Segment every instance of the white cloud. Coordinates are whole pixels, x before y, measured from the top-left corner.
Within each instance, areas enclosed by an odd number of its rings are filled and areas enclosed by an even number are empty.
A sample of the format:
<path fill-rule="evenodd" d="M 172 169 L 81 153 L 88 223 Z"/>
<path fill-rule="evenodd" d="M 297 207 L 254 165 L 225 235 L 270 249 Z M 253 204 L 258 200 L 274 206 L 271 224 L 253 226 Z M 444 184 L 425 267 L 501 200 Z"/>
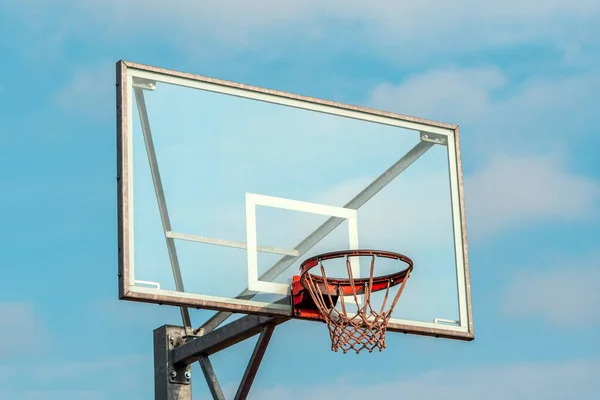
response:
<path fill-rule="evenodd" d="M 152 360 L 146 355 L 126 355 L 110 358 L 90 360 L 46 360 L 42 357 L 44 348 L 49 344 L 48 333 L 43 327 L 32 305 L 28 303 L 0 303 L 0 399 L 36 400 L 49 399 L 107 399 L 116 398 L 108 393 L 114 393 L 117 387 L 139 387 L 139 375 L 130 376 L 131 371 L 142 365 L 148 365 Z M 127 375 L 127 386 L 124 385 L 124 380 L 112 378 L 110 384 L 98 385 L 93 382 L 102 374 Z M 67 382 L 71 382 L 70 388 L 66 389 L 56 386 L 56 382 Z M 37 357 L 34 363 L 29 362 L 33 353 Z M 23 385 L 24 370 L 27 384 Z"/>
<path fill-rule="evenodd" d="M 463 163 L 481 165 L 474 171 L 466 171 L 465 188 L 470 237 L 491 234 L 503 229 L 543 220 L 581 221 L 593 216 L 600 199 L 600 185 L 591 178 L 571 172 L 564 159 L 555 155 L 558 146 L 577 135 L 584 139 L 585 135 L 594 134 L 591 122 L 596 118 L 589 104 L 594 102 L 600 81 L 596 76 L 586 74 L 554 78 L 534 78 L 516 83 L 500 70 L 494 67 L 464 69 L 448 67 L 429 71 L 410 77 L 398 85 L 382 84 L 372 92 L 370 103 L 376 107 L 461 124 Z"/>
<path fill-rule="evenodd" d="M 374 89 L 369 102 L 373 107 L 391 110 L 405 114 L 437 119 L 447 122 L 461 123 L 470 122 L 481 122 L 490 117 L 491 110 L 494 106 L 492 96 L 495 91 L 506 86 L 508 82 L 507 77 L 496 67 L 465 69 L 449 67 L 442 69 L 436 69 L 409 77 L 398 85 L 387 83 L 381 84 Z"/>
<path fill-rule="evenodd" d="M 559 0 L 541 2 L 534 0 L 508 0 L 501 3 L 480 2 L 473 0 L 458 0 L 451 3 L 433 0 L 401 2 L 381 1 L 375 5 L 359 0 L 336 0 L 325 2 L 314 0 L 275 2 L 267 0 L 260 0 L 250 3 L 239 0 L 223 2 L 211 0 L 174 0 L 167 5 L 161 0 L 148 1 L 132 0 L 125 3 L 115 0 L 99 0 L 83 2 L 71 0 L 54 1 L 50 10 L 44 1 L 34 0 L 28 2 L 27 10 L 7 10 L 24 15 L 33 26 L 39 25 L 40 15 L 53 15 L 52 25 L 46 23 L 49 32 L 44 35 L 38 34 L 35 39 L 56 41 L 56 36 L 64 37 L 73 36 L 99 38 L 116 37 L 158 39 L 179 46 L 179 50 L 190 55 L 205 52 L 207 43 L 226 42 L 229 46 L 214 49 L 228 54 L 255 48 L 272 51 L 291 50 L 289 43 L 282 45 L 282 38 L 292 39 L 293 49 L 317 45 L 336 50 L 366 47 L 384 56 L 400 60 L 404 64 L 433 55 L 464 53 L 519 44 L 545 45 L 549 43 L 565 49 L 571 58 L 578 55 L 571 49 L 579 42 L 593 43 L 594 38 L 581 35 L 570 41 L 567 34 L 585 27 L 592 28 L 600 7 L 596 0 L 581 0 L 576 3 Z M 102 30 L 102 35 L 92 34 L 91 27 Z M 335 40 L 323 41 L 324 36 L 335 35 Z M 338 35 L 341 30 L 348 34 Z"/>
<path fill-rule="evenodd" d="M 120 300 L 115 297 L 111 298 L 100 299 L 90 302 L 89 306 L 92 311 L 96 313 L 97 318 L 110 325 L 118 326 L 122 329 L 134 329 L 137 331 L 152 331 L 157 327 L 166 324 L 176 325 L 181 324 L 181 316 L 178 308 L 153 304 L 125 301 Z M 204 311 L 190 310 L 195 317 L 198 314 L 203 314 Z M 195 319 L 193 323 L 198 323 Z"/>
<path fill-rule="evenodd" d="M 533 222 L 544 221 L 584 221 L 594 217 L 600 200 L 600 184 L 592 179 L 569 172 L 556 156 L 507 156 L 499 155 L 493 157 L 484 167 L 467 177 L 465 187 L 469 228 L 473 228 L 469 233 L 474 237 L 491 234 L 503 229 L 520 227 Z"/>
<path fill-rule="evenodd" d="M 29 376 L 37 382 L 48 381 L 54 381 L 60 379 L 89 376 L 100 373 L 113 371 L 116 369 L 127 369 L 142 364 L 147 364 L 151 359 L 150 355 L 134 355 L 128 354 L 107 358 L 85 361 L 62 361 L 58 363 L 45 363 L 39 362 L 35 369 L 29 370 Z"/>
<path fill-rule="evenodd" d="M 384 1 L 375 6 L 359 0 L 336 0 L 325 3 L 315 0 L 280 2 L 261 0 L 249 4 L 244 1 L 229 1 L 225 3 L 211 0 L 203 1 L 177 0 L 167 7 L 160 1 L 132 1 L 123 6 L 122 2 L 101 0 L 86 3 L 88 10 L 98 12 L 103 17 L 116 10 L 120 11 L 112 21 L 135 23 L 130 17 L 137 15 L 153 21 L 166 16 L 190 26 L 206 24 L 214 31 L 224 35 L 270 29 L 295 22 L 303 22 L 325 18 L 344 21 L 361 20 L 374 27 L 378 27 L 379 34 L 395 32 L 397 38 L 420 32 L 422 37 L 433 37 L 451 27 L 456 31 L 467 30 L 474 24 L 489 28 L 484 32 L 490 41 L 502 43 L 520 40 L 519 35 L 533 37 L 552 34 L 549 24 L 559 25 L 572 18 L 584 18 L 600 10 L 598 3 L 592 0 L 581 0 L 576 5 L 562 0 L 547 1 L 542 4 L 534 0 L 510 0 L 499 4 L 483 3 L 472 0 L 460 0 L 451 4 L 433 0 L 405 2 Z M 535 30 L 542 27 L 546 28 L 539 32 Z M 141 17 L 137 23 L 145 20 Z"/>
<path fill-rule="evenodd" d="M 59 92 L 54 97 L 54 102 L 59 108 L 71 113 L 75 116 L 80 116 L 98 119 L 106 119 L 114 109 L 115 105 L 114 100 L 111 103 L 111 95 L 114 99 L 114 74 L 115 69 L 112 63 L 103 62 L 76 69 L 71 78 Z"/>
<path fill-rule="evenodd" d="M 0 398 L 12 400 L 14 399 L 23 400 L 79 400 L 83 399 L 90 400 L 107 400 L 111 398 L 100 391 L 88 390 L 26 390 L 28 389 L 12 390 L 0 389 Z"/>
<path fill-rule="evenodd" d="M 499 68 L 491 67 L 468 68 L 448 67 L 434 69 L 408 77 L 398 84 L 382 83 L 372 91 L 369 103 L 374 107 L 457 124 L 462 127 L 463 142 L 476 143 L 479 150 L 488 153 L 498 148 L 537 149 L 553 144 L 558 140 L 570 139 L 578 135 L 583 137 L 591 133 L 590 121 L 598 118 L 590 104 L 597 102 L 600 89 L 600 80 L 596 73 L 582 73 L 564 76 L 554 75 L 528 75 L 525 80 L 513 78 Z"/>
<path fill-rule="evenodd" d="M 41 324 L 31 304 L 22 302 L 0 302 L 0 359 L 16 354 L 20 354 L 24 351 L 29 352 L 36 352 L 43 348 L 43 344 L 44 332 Z"/>
<path fill-rule="evenodd" d="M 589 260 L 583 261 L 564 258 L 550 268 L 530 270 L 525 270 L 518 272 L 509 285 L 503 305 L 503 311 L 509 315 L 524 318 L 542 319 L 548 323 L 566 328 L 577 328 L 597 325 L 600 318 L 600 295 L 597 284 L 600 280 L 600 255 L 597 254 Z"/>
<path fill-rule="evenodd" d="M 126 390 L 132 393 L 132 399 L 137 399 L 136 394 L 149 383 L 140 379 L 139 371 L 142 367 L 152 365 L 151 357 L 147 355 L 132 355 L 128 354 L 114 357 L 83 361 L 84 360 L 53 360 L 49 362 L 38 359 L 35 363 L 20 363 L 0 364 L 0 398 L 5 399 L 57 400 L 70 399 L 114 399 L 116 394 Z M 23 370 L 27 371 L 27 386 L 22 384 Z M 69 382 L 68 389 L 62 389 L 60 382 Z"/>
<path fill-rule="evenodd" d="M 266 400 L 284 398 L 290 400 L 310 398 L 315 400 L 336 398 L 353 399 L 378 398 L 427 399 L 437 398 L 468 400 L 488 399 L 492 400 L 509 399 L 596 399 L 600 386 L 597 376 L 600 372 L 600 363 L 572 361 L 560 363 L 522 363 L 481 366 L 434 371 L 410 378 L 400 377 L 394 382 L 374 384 L 359 384 L 356 379 L 333 381 L 326 385 L 311 386 L 303 385 L 296 387 L 276 387 L 272 389 L 255 389 L 251 394 L 251 398 Z"/>

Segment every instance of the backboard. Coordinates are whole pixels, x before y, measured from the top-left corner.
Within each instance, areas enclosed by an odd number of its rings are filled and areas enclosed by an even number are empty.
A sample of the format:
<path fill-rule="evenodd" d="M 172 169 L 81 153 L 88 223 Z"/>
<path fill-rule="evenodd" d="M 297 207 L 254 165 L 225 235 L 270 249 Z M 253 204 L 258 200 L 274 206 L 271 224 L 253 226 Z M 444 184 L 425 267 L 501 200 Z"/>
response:
<path fill-rule="evenodd" d="M 388 326 L 388 331 L 420 334 L 467 340 L 473 339 L 473 329 L 458 126 L 446 124 L 158 68 L 122 61 L 117 63 L 119 254 L 119 295 L 121 299 L 240 313 L 291 317 L 290 284 L 302 261 L 316 254 L 345 249 L 373 248 L 401 253 L 413 259 L 414 269 Z M 377 262 L 378 274 L 394 273 L 395 263 Z M 351 266 L 358 277 L 368 273 L 358 260 Z M 331 262 L 332 276 L 342 266 Z"/>

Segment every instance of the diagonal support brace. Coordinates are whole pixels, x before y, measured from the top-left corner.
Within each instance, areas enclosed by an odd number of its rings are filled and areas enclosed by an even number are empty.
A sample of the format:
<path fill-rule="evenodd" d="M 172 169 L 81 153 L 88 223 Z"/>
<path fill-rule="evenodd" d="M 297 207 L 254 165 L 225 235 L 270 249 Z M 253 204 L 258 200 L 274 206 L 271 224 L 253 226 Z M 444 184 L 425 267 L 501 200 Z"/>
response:
<path fill-rule="evenodd" d="M 262 360 L 276 325 L 270 324 L 265 326 L 264 326 L 259 337 L 254 350 L 247 367 L 236 394 L 234 400 L 245 400 L 247 397 L 257 373 Z"/>
<path fill-rule="evenodd" d="M 222 390 L 217 378 L 211 362 L 208 356 L 200 356 L 199 362 L 208 386 L 212 396 L 214 400 L 226 400 Z"/>
<path fill-rule="evenodd" d="M 265 326 L 270 325 L 276 326 L 286 321 L 289 318 L 268 317 L 253 315 L 249 315 L 230 323 L 207 334 L 196 338 L 188 337 L 189 341 L 173 350 L 173 362 L 177 364 L 183 364 L 188 365 L 198 360 L 202 356 L 209 356 L 255 335 L 261 332 Z"/>

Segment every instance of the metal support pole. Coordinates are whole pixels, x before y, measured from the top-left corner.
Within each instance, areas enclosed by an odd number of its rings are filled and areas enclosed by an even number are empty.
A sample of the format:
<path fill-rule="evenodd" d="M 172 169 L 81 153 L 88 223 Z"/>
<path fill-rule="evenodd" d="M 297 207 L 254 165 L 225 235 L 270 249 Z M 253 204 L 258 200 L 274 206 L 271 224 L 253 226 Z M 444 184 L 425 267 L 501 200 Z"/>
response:
<path fill-rule="evenodd" d="M 185 328 L 165 325 L 159 328 L 154 331 L 154 361 L 155 383 L 155 400 L 191 400 L 191 378 L 189 365 L 177 365 L 172 362 L 172 350 L 183 343 L 186 332 Z"/>

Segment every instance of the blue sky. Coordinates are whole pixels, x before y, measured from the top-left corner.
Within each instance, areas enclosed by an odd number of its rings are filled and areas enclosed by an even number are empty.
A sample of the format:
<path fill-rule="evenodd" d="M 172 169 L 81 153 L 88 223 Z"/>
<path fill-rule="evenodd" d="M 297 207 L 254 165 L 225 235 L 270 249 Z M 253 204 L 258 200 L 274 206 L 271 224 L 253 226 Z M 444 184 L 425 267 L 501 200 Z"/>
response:
<path fill-rule="evenodd" d="M 344 390 L 353 396 L 400 393 L 407 398 L 446 396 L 453 399 L 506 398 L 597 398 L 600 365 L 600 298 L 595 286 L 600 276 L 600 184 L 599 131 L 600 47 L 597 43 L 600 2 L 511 0 L 493 5 L 472 0 L 440 1 L 381 2 L 374 6 L 358 1 L 253 2 L 172 1 L 168 7 L 159 1 L 56 1 L 28 0 L 0 4 L 1 82 L 0 154 L 3 258 L 0 286 L 0 399 L 97 399 L 152 398 L 151 330 L 163 324 L 180 322 L 177 309 L 117 301 L 114 80 L 114 62 L 123 59 L 460 124 L 461 128 L 476 341 L 462 343 L 403 335 L 390 337 L 387 351 L 361 358 L 328 352 L 324 326 L 291 322 L 277 328 L 255 384 L 253 396 L 258 399 L 326 397 Z M 234 391 L 254 343 L 247 342 L 214 357 L 214 365 L 226 390 Z M 195 398 L 209 396 L 197 366 L 193 370 Z M 195 321 L 209 314 L 194 312 Z"/>

